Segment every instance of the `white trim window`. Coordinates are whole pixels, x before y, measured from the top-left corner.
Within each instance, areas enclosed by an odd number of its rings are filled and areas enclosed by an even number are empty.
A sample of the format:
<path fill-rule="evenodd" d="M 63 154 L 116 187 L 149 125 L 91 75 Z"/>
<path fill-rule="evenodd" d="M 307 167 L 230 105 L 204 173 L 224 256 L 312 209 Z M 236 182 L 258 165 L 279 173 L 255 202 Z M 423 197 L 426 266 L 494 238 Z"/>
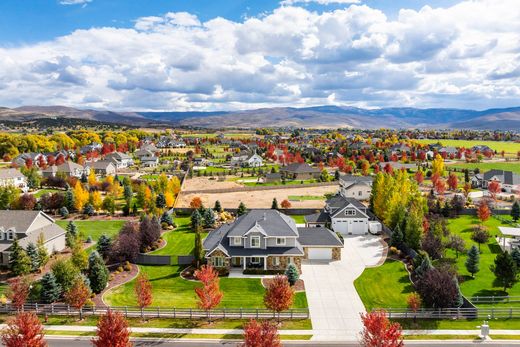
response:
<path fill-rule="evenodd" d="M 260 264 L 261 262 L 261 258 L 259 257 L 251 257 L 250 260 L 251 258 L 251 263 L 254 264 Z"/>
<path fill-rule="evenodd" d="M 212 258 L 213 266 L 216 267 L 223 267 L 224 265 L 224 258 L 222 257 L 214 257 Z"/>
<path fill-rule="evenodd" d="M 261 244 L 260 240 L 260 236 L 252 236 L 251 239 L 251 248 L 260 248 L 260 244 Z"/>
<path fill-rule="evenodd" d="M 280 258 L 278 257 L 273 257 L 272 262 L 274 267 L 275 266 L 279 266 L 280 264 Z"/>
<path fill-rule="evenodd" d="M 10 231 L 7 233 L 7 240 L 14 240 L 14 233 Z"/>
<path fill-rule="evenodd" d="M 238 236 L 240 237 L 233 237 L 232 240 L 233 240 L 232 243 L 233 245 L 238 246 L 242 245 L 242 237 Z"/>
<path fill-rule="evenodd" d="M 355 209 L 353 209 L 349 208 L 345 210 L 345 215 L 348 216 L 352 216 L 356 215 L 356 213 Z"/>
<path fill-rule="evenodd" d="M 286 238 L 281 237 L 277 237 L 276 240 L 276 245 L 278 246 L 282 246 L 286 245 Z"/>

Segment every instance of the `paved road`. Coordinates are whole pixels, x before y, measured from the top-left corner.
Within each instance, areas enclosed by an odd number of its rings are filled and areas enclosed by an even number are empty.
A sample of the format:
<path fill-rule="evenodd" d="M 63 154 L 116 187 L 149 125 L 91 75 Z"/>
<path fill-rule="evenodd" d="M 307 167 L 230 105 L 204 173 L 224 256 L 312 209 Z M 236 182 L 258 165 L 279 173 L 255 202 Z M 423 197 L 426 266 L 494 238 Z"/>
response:
<path fill-rule="evenodd" d="M 314 332 L 312 341 L 334 341 L 357 340 L 357 335 L 362 329 L 362 324 L 359 313 L 366 310 L 353 284 L 354 280 L 359 277 L 366 267 L 375 265 L 380 261 L 383 253 L 383 245 L 377 236 L 368 235 L 366 236 L 346 236 L 341 260 L 329 263 L 321 261 L 307 261 L 302 264 L 302 278 L 305 282 L 306 293 Z"/>
<path fill-rule="evenodd" d="M 236 347 L 240 344 L 236 342 L 202 341 L 190 341 L 156 340 L 148 339 L 146 340 L 135 340 L 134 345 L 136 347 L 217 347 Z M 406 342 L 406 347 L 416 347 L 432 346 L 455 347 L 476 345 L 495 346 L 520 346 L 520 341 L 488 341 L 484 342 L 467 340 L 469 341 L 416 341 Z M 89 338 L 75 339 L 67 339 L 55 337 L 48 337 L 46 339 L 50 347 L 92 347 Z M 314 346 L 325 347 L 354 346 L 360 346 L 355 342 L 320 342 L 316 341 L 300 342 L 291 341 L 293 342 L 284 342 L 284 346 L 293 347 L 310 347 Z"/>

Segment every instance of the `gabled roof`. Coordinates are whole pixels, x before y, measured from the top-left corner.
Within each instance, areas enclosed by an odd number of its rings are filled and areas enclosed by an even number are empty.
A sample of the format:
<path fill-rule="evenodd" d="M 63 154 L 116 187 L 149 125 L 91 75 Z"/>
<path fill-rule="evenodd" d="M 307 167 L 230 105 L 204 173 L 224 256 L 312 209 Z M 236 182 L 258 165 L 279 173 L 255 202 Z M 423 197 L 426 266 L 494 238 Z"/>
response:
<path fill-rule="evenodd" d="M 321 171 L 317 168 L 313 167 L 306 163 L 293 163 L 286 166 L 281 167 L 279 171 L 283 171 L 295 173 L 318 173 Z"/>
<path fill-rule="evenodd" d="M 298 228 L 299 234 L 299 241 L 302 246 L 321 246 L 342 247 L 343 244 L 336 234 L 330 230 L 326 228 L 322 227 L 308 227 L 303 228 Z"/>
<path fill-rule="evenodd" d="M 131 157 L 125 153 L 119 152 L 114 152 L 107 154 L 105 157 L 107 158 L 119 160 L 127 160 L 131 159 Z"/>
<path fill-rule="evenodd" d="M 30 229 L 37 217 L 41 216 L 48 219 L 49 223 L 54 223 L 53 219 L 44 213 L 40 211 L 13 210 L 12 210 L 0 210 L 0 226 L 5 230 L 9 229 L 14 228 L 17 233 L 24 233 Z"/>
<path fill-rule="evenodd" d="M 483 178 L 486 181 L 491 179 L 491 178 L 496 176 L 503 184 L 514 185 L 520 184 L 520 175 L 518 175 L 510 171 L 507 171 L 494 169 L 484 173 Z"/>
<path fill-rule="evenodd" d="M 331 208 L 334 209 L 340 209 L 348 205 L 352 205 L 358 209 L 362 210 L 360 211 L 364 211 L 368 208 L 356 199 L 348 197 L 345 197 L 340 194 L 337 194 L 332 197 L 326 201 L 326 205 Z"/>
<path fill-rule="evenodd" d="M 345 188 L 347 188 L 353 185 L 358 184 L 362 184 L 371 186 L 373 181 L 373 177 L 369 176 L 365 176 L 347 175 L 341 175 L 340 177 L 340 181 L 344 182 Z"/>
<path fill-rule="evenodd" d="M 304 221 L 305 219 L 306 223 L 326 223 L 330 222 L 330 215 L 326 212 L 322 210 L 318 213 L 313 214 L 304 216 Z"/>
<path fill-rule="evenodd" d="M 6 169 L 0 169 L 0 179 L 11 179 L 20 177 L 24 177 L 24 175 L 18 169 L 14 168 L 8 168 Z"/>
<path fill-rule="evenodd" d="M 284 236 L 298 236 L 296 225 L 293 219 L 283 214 L 276 210 L 252 210 L 236 219 L 231 225 L 228 236 L 243 236 L 248 233 L 251 229 L 257 225 L 260 226 L 267 236 L 273 237 Z"/>

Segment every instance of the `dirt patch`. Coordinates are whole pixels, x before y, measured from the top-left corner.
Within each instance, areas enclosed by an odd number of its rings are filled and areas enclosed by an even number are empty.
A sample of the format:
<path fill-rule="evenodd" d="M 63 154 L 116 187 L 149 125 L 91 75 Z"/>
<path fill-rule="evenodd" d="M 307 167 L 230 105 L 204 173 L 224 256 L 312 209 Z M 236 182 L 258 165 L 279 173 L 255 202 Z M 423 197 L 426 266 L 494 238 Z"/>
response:
<path fill-rule="evenodd" d="M 279 204 L 290 196 L 303 195 L 322 196 L 329 193 L 334 193 L 338 190 L 337 186 L 298 187 L 272 190 L 267 189 L 259 191 L 244 191 L 225 193 L 205 193 L 195 194 L 188 191 L 183 191 L 178 197 L 176 207 L 189 207 L 192 199 L 196 196 L 200 197 L 205 206 L 213 206 L 216 200 L 219 200 L 224 208 L 236 208 L 241 201 L 249 208 L 270 208 L 272 203 L 273 198 L 276 198 Z M 313 208 L 320 209 L 324 207 L 325 202 L 322 200 L 305 200 L 301 201 L 291 201 L 292 208 Z M 223 182 L 227 183 L 237 184 L 233 182 Z"/>
<path fill-rule="evenodd" d="M 292 288 L 293 288 L 295 292 L 304 292 L 305 290 L 304 281 L 301 279 L 299 279 Z M 266 288 L 272 280 L 272 278 L 264 278 L 260 281 L 262 281 L 262 285 Z"/>
<path fill-rule="evenodd" d="M 196 191 L 212 189 L 221 189 L 240 188 L 244 186 L 233 181 L 224 180 L 222 181 L 216 178 L 214 179 L 210 179 L 206 177 L 195 177 L 191 179 L 188 179 L 184 182 L 183 189 L 184 192 Z M 227 178 L 234 177 L 232 176 L 228 176 Z"/>

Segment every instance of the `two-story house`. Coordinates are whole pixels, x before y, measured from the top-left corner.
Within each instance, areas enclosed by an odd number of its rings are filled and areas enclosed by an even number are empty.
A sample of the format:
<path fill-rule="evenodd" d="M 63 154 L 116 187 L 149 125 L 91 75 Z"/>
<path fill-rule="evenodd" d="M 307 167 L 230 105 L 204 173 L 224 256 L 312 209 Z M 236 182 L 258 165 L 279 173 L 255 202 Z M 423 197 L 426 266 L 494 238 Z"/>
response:
<path fill-rule="evenodd" d="M 359 200 L 368 200 L 370 197 L 373 180 L 374 179 L 370 176 L 341 175 L 339 180 L 340 188 L 340 194 L 345 197 L 352 198 Z"/>
<path fill-rule="evenodd" d="M 244 269 L 253 268 L 258 268 L 266 270 L 283 270 L 291 263 L 295 264 L 301 271 L 301 260 L 306 259 L 335 260 L 341 259 L 341 249 L 343 245 L 337 235 L 327 228 L 297 228 L 296 224 L 292 218 L 275 210 L 252 210 L 237 218 L 234 222 L 222 225 L 208 234 L 203 243 L 203 247 L 206 253 L 206 257 L 209 263 L 218 268 L 228 268 L 235 267 Z"/>
<path fill-rule="evenodd" d="M 62 251 L 65 247 L 65 237 L 66 231 L 55 223 L 53 219 L 46 214 L 40 211 L 12 210 L 0 210 L 0 266 L 7 266 L 9 263 L 10 247 L 15 239 L 19 239 L 19 244 L 22 248 L 26 249 L 29 243 L 37 244 L 39 238 L 43 236 L 44 245 L 49 253 Z"/>
<path fill-rule="evenodd" d="M 126 168 L 133 165 L 133 161 L 132 157 L 125 153 L 117 152 L 114 152 L 110 153 L 105 156 L 105 160 L 109 160 L 113 162 L 116 166 L 117 169 Z"/>
<path fill-rule="evenodd" d="M 229 163 L 233 166 L 250 167 L 259 167 L 263 166 L 263 161 L 262 157 L 255 152 L 252 155 L 250 152 L 246 151 L 242 151 L 236 154 L 234 154 L 231 158 L 231 162 Z"/>
<path fill-rule="evenodd" d="M 27 178 L 18 169 L 12 168 L 6 169 L 0 169 L 0 187 L 12 186 L 20 189 L 24 192 L 27 192 L 28 188 L 27 182 Z"/>
<path fill-rule="evenodd" d="M 67 161 L 57 166 L 55 165 L 49 166 L 41 171 L 42 172 L 42 176 L 46 178 L 50 177 L 54 177 L 59 174 L 61 174 L 67 177 L 75 177 L 80 178 L 83 176 L 88 176 L 90 172 L 90 168 L 88 165 L 84 166 L 78 164 L 71 161 Z"/>
<path fill-rule="evenodd" d="M 502 190 L 508 193 L 515 193 L 520 191 L 520 175 L 517 174 L 511 171 L 507 171 L 495 169 L 487 171 L 483 174 L 478 174 L 472 177 L 471 181 L 473 187 L 478 188 L 482 188 L 486 189 L 491 181 L 495 181 L 499 182 L 501 186 Z"/>

